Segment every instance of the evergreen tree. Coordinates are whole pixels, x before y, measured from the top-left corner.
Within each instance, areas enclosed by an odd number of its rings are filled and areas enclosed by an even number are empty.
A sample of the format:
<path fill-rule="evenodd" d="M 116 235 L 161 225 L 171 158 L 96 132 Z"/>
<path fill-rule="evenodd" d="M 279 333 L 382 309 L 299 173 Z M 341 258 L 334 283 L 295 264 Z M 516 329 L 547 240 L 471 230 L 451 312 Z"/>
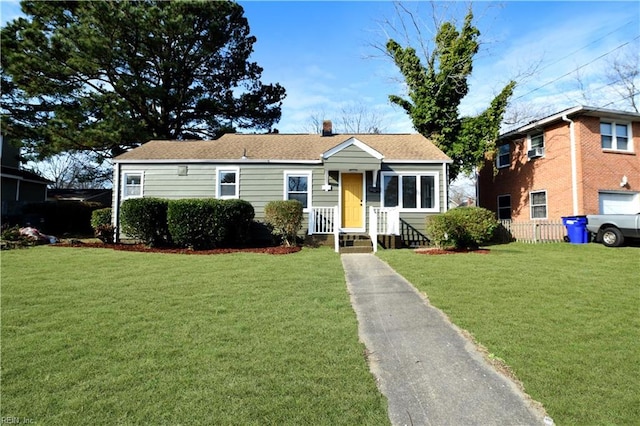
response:
<path fill-rule="evenodd" d="M 404 48 L 391 38 L 387 43 L 386 48 L 403 75 L 408 88 L 408 99 L 395 95 L 389 97 L 390 101 L 400 106 L 409 114 L 416 130 L 421 134 L 430 139 L 453 160 L 450 170 L 450 180 L 454 179 L 461 171 L 470 171 L 482 162 L 486 153 L 493 153 L 505 108 L 515 86 L 515 82 L 510 82 L 483 113 L 475 117 L 460 117 L 458 111 L 459 104 L 468 93 L 468 78 L 472 71 L 473 59 L 478 50 L 479 30 L 472 25 L 473 15 L 470 9 L 459 32 L 451 22 L 444 22 L 439 28 L 435 38 L 435 47 L 427 59 L 426 67 L 412 47 Z"/>
<path fill-rule="evenodd" d="M 72 150 L 93 151 L 107 157 L 115 156 L 150 139 L 190 139 L 213 138 L 236 128 L 268 129 L 279 120 L 285 91 L 279 84 L 264 84 L 260 82 L 262 67 L 249 60 L 256 38 L 252 35 L 242 6 L 228 1 L 121 1 L 64 2 L 22 1 L 21 6 L 26 18 L 19 18 L 7 24 L 1 31 L 2 111 L 3 133 L 20 141 L 40 158 Z"/>

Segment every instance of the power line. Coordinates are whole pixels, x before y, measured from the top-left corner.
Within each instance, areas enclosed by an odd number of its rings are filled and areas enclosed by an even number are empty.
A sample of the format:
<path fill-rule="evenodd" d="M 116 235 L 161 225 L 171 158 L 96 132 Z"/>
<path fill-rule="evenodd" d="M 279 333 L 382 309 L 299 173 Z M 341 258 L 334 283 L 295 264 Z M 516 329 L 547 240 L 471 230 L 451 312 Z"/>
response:
<path fill-rule="evenodd" d="M 546 65 L 539 69 L 539 72 L 566 59 L 594 44 L 604 39 L 610 35 L 631 24 L 635 22 L 632 20 L 615 29 L 601 37 L 578 49 Z"/>
<path fill-rule="evenodd" d="M 604 105 L 600 106 L 600 108 L 604 108 L 620 101 L 631 98 L 635 96 L 640 94 L 640 91 L 636 91 L 636 92 L 626 96 L 624 96 L 608 103 Z"/>
<path fill-rule="evenodd" d="M 622 44 L 611 50 L 601 55 L 587 63 L 580 66 L 571 71 L 540 86 L 514 99 L 517 100 L 529 95 L 547 86 L 558 81 L 587 66 L 597 61 L 619 49 L 627 45 L 636 40 L 640 39 L 640 35 L 631 40 Z"/>

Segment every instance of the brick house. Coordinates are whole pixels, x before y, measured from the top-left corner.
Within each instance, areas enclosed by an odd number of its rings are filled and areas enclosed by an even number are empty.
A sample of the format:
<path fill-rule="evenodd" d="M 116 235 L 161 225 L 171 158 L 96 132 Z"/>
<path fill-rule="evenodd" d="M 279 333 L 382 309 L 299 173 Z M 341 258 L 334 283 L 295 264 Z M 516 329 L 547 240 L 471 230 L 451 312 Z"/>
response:
<path fill-rule="evenodd" d="M 480 171 L 478 179 L 479 205 L 495 212 L 498 218 L 521 222 L 535 220 L 558 220 L 563 216 L 615 213 L 639 213 L 640 207 L 640 114 L 585 106 L 577 106 L 530 123 L 500 136 L 495 160 L 486 162 Z"/>

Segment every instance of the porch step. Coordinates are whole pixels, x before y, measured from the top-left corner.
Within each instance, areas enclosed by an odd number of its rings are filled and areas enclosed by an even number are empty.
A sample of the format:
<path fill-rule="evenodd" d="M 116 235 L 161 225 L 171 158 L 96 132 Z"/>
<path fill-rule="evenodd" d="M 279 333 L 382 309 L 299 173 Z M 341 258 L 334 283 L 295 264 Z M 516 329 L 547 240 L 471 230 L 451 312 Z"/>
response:
<path fill-rule="evenodd" d="M 340 247 L 339 249 L 339 253 L 342 254 L 365 253 L 372 253 L 373 251 L 372 247 L 370 245 L 369 247 L 363 246 L 350 246 L 346 247 Z"/>
<path fill-rule="evenodd" d="M 368 235 L 364 234 L 340 234 L 339 239 L 339 253 L 369 253 L 373 252 L 373 248 L 371 239 Z"/>

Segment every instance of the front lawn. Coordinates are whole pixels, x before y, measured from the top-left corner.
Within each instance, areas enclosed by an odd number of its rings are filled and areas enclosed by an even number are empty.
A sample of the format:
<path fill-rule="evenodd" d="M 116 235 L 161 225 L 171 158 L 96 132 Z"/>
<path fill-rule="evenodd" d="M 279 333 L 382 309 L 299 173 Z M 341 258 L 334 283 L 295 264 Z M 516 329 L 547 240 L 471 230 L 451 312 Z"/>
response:
<path fill-rule="evenodd" d="M 385 399 L 378 391 L 364 356 L 364 347 L 358 340 L 356 317 L 350 305 L 339 256 L 328 249 L 307 249 L 291 255 L 235 254 L 204 256 L 123 252 L 103 249 L 37 247 L 2 253 L 1 326 L 2 417 L 25 419 L 42 424 L 319 424 L 370 425 L 388 424 Z"/>
<path fill-rule="evenodd" d="M 557 424 L 636 424 L 640 418 L 640 248 L 628 247 L 613 249 L 597 244 L 578 245 L 564 244 L 529 245 L 515 244 L 491 247 L 491 254 L 462 254 L 435 256 L 421 255 L 408 250 L 379 250 L 378 255 L 428 296 L 432 304 L 444 311 L 456 325 L 467 330 L 496 357 L 503 359 L 523 383 L 528 394 L 542 403 Z"/>

